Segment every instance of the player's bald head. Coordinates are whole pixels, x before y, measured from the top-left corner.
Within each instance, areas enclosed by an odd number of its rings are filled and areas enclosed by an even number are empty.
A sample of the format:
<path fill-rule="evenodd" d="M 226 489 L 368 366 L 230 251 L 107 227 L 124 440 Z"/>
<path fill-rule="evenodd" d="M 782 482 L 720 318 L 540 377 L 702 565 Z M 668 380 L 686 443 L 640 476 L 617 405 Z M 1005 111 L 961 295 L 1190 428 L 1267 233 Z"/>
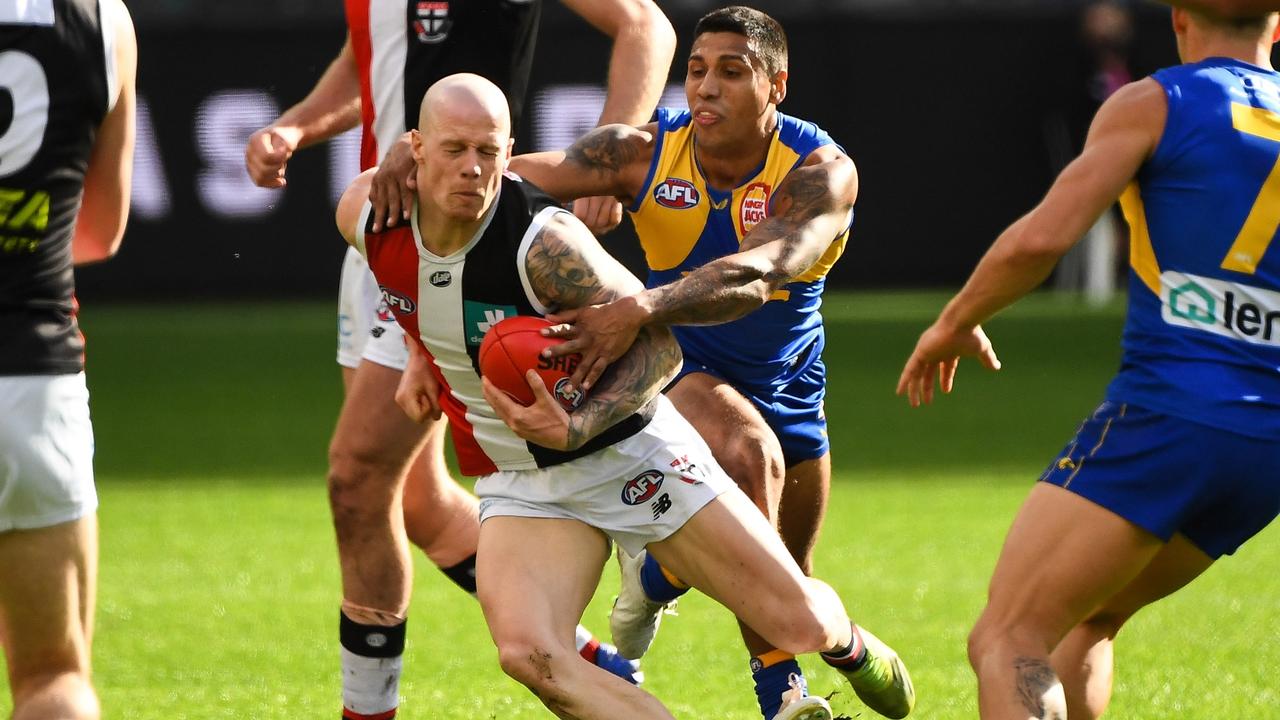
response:
<path fill-rule="evenodd" d="M 490 123 L 506 136 L 510 136 L 510 111 L 505 95 L 496 85 L 481 76 L 467 73 L 449 75 L 436 82 L 427 91 L 420 107 L 419 126 L 421 132 L 429 134 L 434 127 L 448 127 L 461 123 L 469 124 Z"/>

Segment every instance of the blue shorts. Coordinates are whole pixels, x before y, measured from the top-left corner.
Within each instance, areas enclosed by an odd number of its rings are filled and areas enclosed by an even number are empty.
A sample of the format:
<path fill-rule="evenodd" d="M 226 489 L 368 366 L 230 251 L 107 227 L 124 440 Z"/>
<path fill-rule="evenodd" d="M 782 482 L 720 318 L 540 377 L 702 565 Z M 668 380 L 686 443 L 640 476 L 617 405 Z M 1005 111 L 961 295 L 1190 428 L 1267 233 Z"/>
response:
<path fill-rule="evenodd" d="M 1179 532 L 1213 559 L 1232 552 L 1267 525 L 1280 513 L 1280 443 L 1249 437 L 1126 404 L 1108 401 L 1099 406 L 1080 428 L 1076 436 L 1040 478 L 1098 504 L 1166 541 Z"/>
<path fill-rule="evenodd" d="M 825 366 L 820 358 L 816 359 L 792 381 L 778 390 L 760 390 L 736 383 L 719 372 L 686 356 L 680 371 L 668 387 L 673 386 L 690 373 L 704 373 L 717 378 L 732 386 L 752 402 L 779 439 L 783 451 L 785 466 L 791 467 L 801 462 L 820 458 L 829 451 L 829 442 L 823 402 L 825 394 Z"/>

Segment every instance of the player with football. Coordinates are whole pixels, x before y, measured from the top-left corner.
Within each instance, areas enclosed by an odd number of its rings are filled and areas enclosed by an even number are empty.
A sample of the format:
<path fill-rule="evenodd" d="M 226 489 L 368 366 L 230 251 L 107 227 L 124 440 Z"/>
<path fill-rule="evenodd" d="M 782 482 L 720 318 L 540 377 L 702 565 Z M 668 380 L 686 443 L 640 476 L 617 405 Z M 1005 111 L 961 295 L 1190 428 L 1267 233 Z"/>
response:
<path fill-rule="evenodd" d="M 504 173 L 511 147 L 508 107 L 497 87 L 473 74 L 446 77 L 427 92 L 414 142 L 418 191 L 408 226 L 372 232 L 369 171 L 347 190 L 338 209 L 338 228 L 367 260 L 411 342 L 412 353 L 397 398 L 413 418 L 447 415 L 463 474 L 476 475 L 482 521 L 477 568 L 479 598 L 504 670 L 531 689 L 557 716 L 571 718 L 671 718 L 654 697 L 582 659 L 573 646 L 574 625 L 595 590 L 612 539 L 634 554 L 646 548 L 785 652 L 822 652 L 837 668 L 864 649 L 837 596 L 825 583 L 805 577 L 768 523 L 718 467 L 705 443 L 659 392 L 680 365 L 679 347 L 665 328 L 644 329 L 632 349 L 612 365 L 574 413 L 566 413 L 534 375 L 535 404 L 525 408 L 483 381 L 476 370 L 479 348 L 488 327 L 503 318 L 586 306 L 637 292 L 641 284 L 605 252 L 584 225 L 532 186 Z M 802 689 L 790 690 L 779 718 L 825 720 L 830 714 L 805 702 Z"/>
<path fill-rule="evenodd" d="M 1098 217 L 1118 199 L 1130 226 L 1130 284 L 1122 363 L 1101 404 L 1042 475 L 1014 520 L 990 582 L 988 602 L 969 638 L 969 657 L 978 678 L 981 717 L 988 720 L 1096 718 L 1110 702 L 1114 637 L 1135 612 L 1181 588 L 1270 523 L 1280 511 L 1280 251 L 1276 248 L 1280 214 L 1280 75 L 1271 66 L 1271 46 L 1280 36 L 1277 13 L 1227 19 L 1175 8 L 1171 17 L 1182 65 L 1164 69 L 1117 92 L 1098 110 L 1082 154 L 1064 170 L 1040 204 L 999 236 L 964 287 L 921 337 L 897 385 L 913 406 L 934 400 L 934 383 L 951 392 L 959 356 L 975 356 L 990 370 L 1001 366 L 980 324 L 1037 286 Z"/>
<path fill-rule="evenodd" d="M 343 716 L 349 720 L 390 718 L 396 709 L 411 585 L 408 539 L 465 592 L 475 593 L 475 556 L 479 525 L 476 499 L 453 480 L 444 459 L 444 425 L 407 423 L 392 397 L 408 357 L 402 333 L 388 311 L 362 258 L 352 250 L 345 255 L 339 289 L 338 350 L 345 395 L 329 450 L 328 487 L 344 591 L 339 616 Z M 424 3 L 413 0 L 346 0 L 347 42 L 308 96 L 248 139 L 245 165 L 254 182 L 264 187 L 284 187 L 288 162 L 294 153 L 361 124 L 361 168 L 380 167 L 374 179 L 375 224 L 397 225 L 407 218 L 413 161 L 405 131 L 414 126 L 421 99 L 430 83 L 456 72 L 474 72 L 490 78 L 507 92 L 518 120 L 533 63 L 543 0 L 476 0 Z M 663 88 L 676 39 L 669 22 L 652 0 L 562 0 L 564 5 L 613 40 L 602 121 L 638 121 L 649 116 Z M 580 627 L 576 639 L 582 653 L 603 666 L 638 682 L 638 668 Z M 617 203 L 580 202 L 582 217 L 607 220 Z"/>
<path fill-rule="evenodd" d="M 787 92 L 787 46 L 784 31 L 772 17 L 747 7 L 729 7 L 706 14 L 696 25 L 684 83 L 689 111 L 659 110 L 656 121 L 638 128 L 613 124 L 589 133 L 566 151 L 517 156 L 511 169 L 561 200 L 604 194 L 617 196 L 628 206 L 649 266 L 648 290 L 608 304 L 556 313 L 553 319 L 573 323 L 555 334 L 570 340 L 549 352 L 584 354 L 573 381 L 587 388 L 645 326 L 673 326 L 685 363 L 668 396 L 715 450 L 718 460 L 779 531 L 792 555 L 808 572 L 830 489 L 831 461 L 823 404 L 827 376 L 821 355 L 826 340 L 819 307 L 827 273 L 844 252 L 859 182 L 853 162 L 820 127 L 777 111 Z M 611 616 L 614 642 L 626 657 L 640 657 L 652 642 L 663 606 L 689 589 L 684 579 L 646 554 L 634 559 L 619 553 L 624 582 Z M 908 715 L 915 699 L 905 664 L 869 632 L 862 635 L 884 664 L 856 659 L 855 691 L 876 711 L 894 718 Z M 801 671 L 796 659 L 742 628 L 762 716 L 768 720 L 777 712 L 778 689 Z"/>

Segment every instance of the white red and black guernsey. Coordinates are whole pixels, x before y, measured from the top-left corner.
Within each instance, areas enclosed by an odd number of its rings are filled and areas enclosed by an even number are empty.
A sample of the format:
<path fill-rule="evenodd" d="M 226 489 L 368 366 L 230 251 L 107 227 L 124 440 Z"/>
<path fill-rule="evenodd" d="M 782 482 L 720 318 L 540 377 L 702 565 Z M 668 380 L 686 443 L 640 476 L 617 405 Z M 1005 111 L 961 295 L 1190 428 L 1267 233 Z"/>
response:
<path fill-rule="evenodd" d="M 360 75 L 363 126 L 361 156 L 361 170 L 377 165 L 391 144 L 408 129 L 416 128 L 421 101 L 427 89 L 436 81 L 453 73 L 468 72 L 483 76 L 504 90 L 511 109 L 513 128 L 518 126 L 531 67 L 542 0 L 345 0 L 347 23 Z"/>
<path fill-rule="evenodd" d="M 441 405 L 449 420 L 462 474 L 475 477 L 501 470 L 525 470 L 554 465 L 593 453 L 640 431 L 653 416 L 650 410 L 627 417 L 574 452 L 561 452 L 530 444 L 513 434 L 483 398 L 478 367 L 478 352 L 487 329 L 504 318 L 520 315 L 543 315 L 550 311 L 540 303 L 530 284 L 524 259 L 542 227 L 553 215 L 564 212 L 555 201 L 528 183 L 507 174 L 478 232 L 464 247 L 446 258 L 427 251 L 418 230 L 416 205 L 410 223 L 376 233 L 370 232 L 370 206 L 367 202 L 361 216 L 356 247 L 366 259 L 378 283 L 383 299 L 410 338 L 420 341 L 433 359 L 436 379 L 442 384 Z"/>
<path fill-rule="evenodd" d="M 76 322 L 71 244 L 82 195 L 85 175 L 98 128 L 115 99 L 114 32 L 99 14 L 98 0 L 0 0 L 0 145 L 0 375 L 66 374 L 82 371 L 84 344 Z"/>

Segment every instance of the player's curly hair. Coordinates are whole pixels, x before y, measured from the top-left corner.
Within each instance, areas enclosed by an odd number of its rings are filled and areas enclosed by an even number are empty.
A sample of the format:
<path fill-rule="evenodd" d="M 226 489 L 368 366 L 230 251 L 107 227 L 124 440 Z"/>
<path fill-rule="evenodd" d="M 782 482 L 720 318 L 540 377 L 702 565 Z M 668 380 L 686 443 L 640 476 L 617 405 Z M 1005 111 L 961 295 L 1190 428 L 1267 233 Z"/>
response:
<path fill-rule="evenodd" d="M 758 10 L 742 6 L 730 6 L 713 11 L 703 16 L 696 24 L 693 35 L 695 39 L 705 33 L 728 32 L 746 37 L 761 60 L 770 76 L 787 69 L 788 50 L 786 37 L 782 27 L 774 18 Z"/>

